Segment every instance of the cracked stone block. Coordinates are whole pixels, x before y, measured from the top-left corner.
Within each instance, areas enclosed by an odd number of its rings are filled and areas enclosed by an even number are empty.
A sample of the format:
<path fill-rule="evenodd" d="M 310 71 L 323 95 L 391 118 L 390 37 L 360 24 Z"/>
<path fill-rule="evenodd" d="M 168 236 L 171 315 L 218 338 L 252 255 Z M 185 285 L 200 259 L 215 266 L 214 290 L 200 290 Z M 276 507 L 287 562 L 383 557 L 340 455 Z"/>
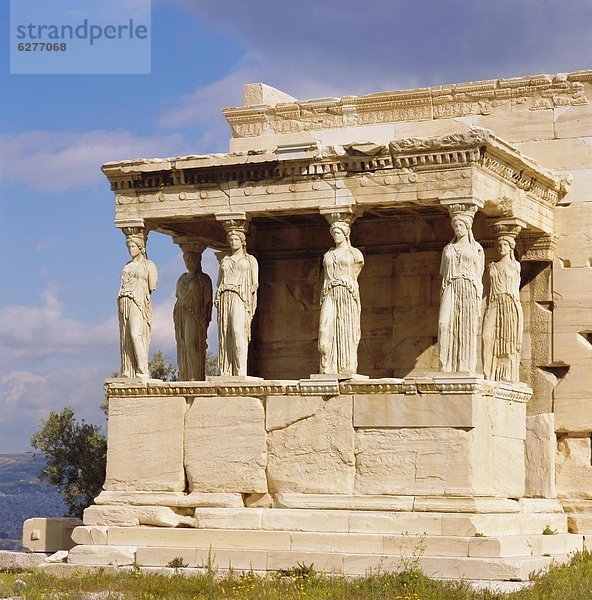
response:
<path fill-rule="evenodd" d="M 266 444 L 265 415 L 261 399 L 248 397 L 196 397 L 187 411 L 185 422 L 185 466 L 190 492 L 267 493 L 267 481 L 265 471 L 267 461 Z"/>
<path fill-rule="evenodd" d="M 287 397 L 269 397 L 267 407 L 267 417 L 268 427 L 273 427 L 268 433 L 268 479 L 270 492 L 331 493 L 352 494 L 355 474 L 353 412 L 353 398 L 349 396 L 338 396 L 324 400 L 320 397 Z"/>
<path fill-rule="evenodd" d="M 185 476 L 183 466 L 183 428 L 186 405 L 185 397 L 140 397 L 122 398 L 116 397 L 109 400 L 107 467 L 104 489 L 112 491 L 183 491 L 185 487 Z"/>
<path fill-rule="evenodd" d="M 472 465 L 472 433 L 461 429 L 445 428 L 406 428 L 402 429 L 368 429 L 356 431 L 356 473 L 355 494 L 453 494 L 472 493 L 473 488 Z"/>
<path fill-rule="evenodd" d="M 550 498 L 556 498 L 555 475 L 555 464 L 557 443 L 554 428 L 554 415 L 550 413 L 530 416 L 526 418 L 525 470 L 526 475 L 525 490 L 525 495 L 529 497 Z"/>
<path fill-rule="evenodd" d="M 560 498 L 583 498 L 592 499 L 592 467 L 591 463 L 592 451 L 592 441 L 590 436 L 584 437 L 568 437 L 560 438 L 557 445 L 556 470 L 557 493 Z"/>

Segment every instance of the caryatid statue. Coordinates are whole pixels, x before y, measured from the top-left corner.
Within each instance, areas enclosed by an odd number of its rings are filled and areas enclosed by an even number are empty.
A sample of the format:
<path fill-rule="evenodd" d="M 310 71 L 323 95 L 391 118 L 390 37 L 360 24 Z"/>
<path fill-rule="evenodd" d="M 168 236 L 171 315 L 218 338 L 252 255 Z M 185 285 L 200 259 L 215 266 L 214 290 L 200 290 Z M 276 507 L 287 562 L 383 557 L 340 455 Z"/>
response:
<path fill-rule="evenodd" d="M 450 213 L 454 237 L 445 247 L 442 254 L 440 273 L 442 277 L 438 335 L 440 367 L 443 372 L 475 372 L 477 364 L 478 350 L 478 336 L 481 319 L 480 312 L 483 292 L 484 252 L 482 247 L 474 238 L 472 231 L 472 223 L 478 207 L 471 204 L 455 204 L 448 207 Z"/>
<path fill-rule="evenodd" d="M 246 220 L 229 220 L 223 222 L 227 233 L 229 252 L 217 254 L 220 264 L 215 303 L 218 313 L 218 330 L 219 342 L 218 365 L 221 376 L 247 376 L 248 347 L 251 337 L 251 322 L 257 306 L 258 272 L 258 264 L 255 258 L 246 252 Z"/>
<path fill-rule="evenodd" d="M 520 230 L 519 226 L 494 226 L 497 236 L 497 247 L 501 258 L 496 262 L 491 262 L 488 267 L 490 286 L 484 318 L 482 336 L 484 373 L 487 379 L 517 383 L 519 379 L 520 356 L 523 331 L 523 312 L 520 300 L 520 287 L 521 265 L 514 257 L 515 238 Z"/>
<path fill-rule="evenodd" d="M 200 381 L 205 380 L 205 367 L 207 344 L 207 330 L 211 319 L 212 309 L 212 285 L 210 277 L 202 271 L 202 255 L 205 245 L 193 242 L 181 244 L 183 256 L 187 271 L 179 277 L 176 287 L 176 302 L 174 307 L 173 316 L 177 349 L 177 358 L 180 381 Z"/>
<path fill-rule="evenodd" d="M 123 228 L 126 235 L 126 243 L 131 259 L 124 267 L 121 274 L 121 284 L 118 296 L 118 309 L 120 336 L 121 377 L 149 377 L 148 357 L 151 338 L 152 320 L 151 293 L 155 290 L 157 283 L 157 269 L 155 264 L 146 257 L 146 239 L 147 235 L 142 228 Z"/>
<path fill-rule="evenodd" d="M 324 277 L 321 295 L 318 347 L 320 355 L 320 373 L 325 374 L 357 374 L 358 358 L 358 347 L 361 335 L 361 328 L 360 324 L 361 308 L 358 278 L 364 264 L 364 258 L 360 250 L 351 246 L 350 238 L 351 224 L 356 216 L 346 213 L 333 213 L 326 215 L 330 225 L 330 230 L 335 246 L 325 253 L 323 259 Z"/>

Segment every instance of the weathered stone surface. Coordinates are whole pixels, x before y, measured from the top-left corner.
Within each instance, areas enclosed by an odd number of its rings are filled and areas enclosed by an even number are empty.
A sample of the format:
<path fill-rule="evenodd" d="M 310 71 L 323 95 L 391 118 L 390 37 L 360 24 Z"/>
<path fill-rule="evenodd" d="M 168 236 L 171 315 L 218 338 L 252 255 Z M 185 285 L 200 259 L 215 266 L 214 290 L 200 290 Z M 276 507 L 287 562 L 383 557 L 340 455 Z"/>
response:
<path fill-rule="evenodd" d="M 427 496 L 419 496 L 414 499 L 413 506 L 413 512 L 467 513 L 515 513 L 520 512 L 520 507 L 517 501 L 504 498 L 470 497 L 461 497 L 463 498 L 445 496 L 441 497 Z"/>
<path fill-rule="evenodd" d="M 104 489 L 114 491 L 183 491 L 185 487 L 185 476 L 183 468 L 183 429 L 186 401 L 181 397 L 116 397 L 109 400 L 107 471 Z"/>
<path fill-rule="evenodd" d="M 76 544 L 85 545 L 90 545 L 94 544 L 103 545 L 107 545 L 107 536 L 108 526 L 79 526 L 81 527 L 76 527 L 72 533 L 72 539 Z"/>
<path fill-rule="evenodd" d="M 567 436 L 559 439 L 557 444 L 556 475 L 557 495 L 562 498 L 585 498 L 592 499 L 592 468 L 591 461 L 592 449 L 590 436 L 584 437 L 571 437 Z"/>
<path fill-rule="evenodd" d="M 124 505 L 108 506 L 95 506 L 88 507 L 84 512 L 84 524 L 88 526 L 94 525 L 103 526 L 119 525 L 124 526 L 147 525 L 166 527 L 171 527 L 186 526 L 191 527 L 195 524 L 193 517 L 186 516 L 178 514 L 170 508 L 159 506 L 152 507 L 148 506 L 128 506 Z"/>
<path fill-rule="evenodd" d="M 190 490 L 200 492 L 224 492 L 263 493 L 267 492 L 267 482 L 265 468 L 267 463 L 265 417 L 261 399 L 245 397 L 234 397 L 220 398 L 196 397 L 187 412 L 185 423 L 185 464 Z"/>
<path fill-rule="evenodd" d="M 136 547 L 128 546 L 121 546 L 79 545 L 70 550 L 68 558 L 68 562 L 72 564 L 83 565 L 94 565 L 98 566 L 105 565 L 114 565 L 118 566 L 127 565 L 132 565 L 135 561 Z"/>
<path fill-rule="evenodd" d="M 506 437 L 516 439 L 524 440 L 526 437 L 526 426 L 525 422 L 526 414 L 526 404 L 504 400 L 498 398 L 492 403 L 493 415 L 492 431 L 494 436 Z"/>
<path fill-rule="evenodd" d="M 75 518 L 32 518 L 24 521 L 23 526 L 23 546 L 33 552 L 55 552 L 59 550 L 69 550 L 74 544 L 71 537 L 74 529 L 82 524 L 82 520 Z"/>
<path fill-rule="evenodd" d="M 208 529 L 261 529 L 261 521 L 262 509 L 253 508 L 245 509 L 215 509 L 199 508 L 195 510 L 195 526 L 199 528 Z"/>
<path fill-rule="evenodd" d="M 354 457 L 354 433 L 352 419 L 352 396 L 337 396 L 318 404 L 318 400 L 315 396 L 304 413 L 308 414 L 314 406 L 318 406 L 317 410 L 311 415 L 268 433 L 268 477 L 270 492 L 330 493 L 343 494 L 352 494 L 355 474 Z M 303 398 L 297 401 L 302 406 L 307 405 Z"/>
<path fill-rule="evenodd" d="M 471 494 L 473 489 L 472 472 L 472 432 L 457 429 L 395 429 L 389 430 L 367 429 L 356 431 L 356 477 L 355 492 L 359 494 L 417 494 L 438 495 L 443 494 L 458 495 Z"/>
<path fill-rule="evenodd" d="M 0 572 L 6 570 L 28 569 L 40 566 L 45 561 L 46 555 L 41 553 L 29 553 L 0 550 Z"/>
<path fill-rule="evenodd" d="M 554 415 L 550 413 L 537 414 L 526 418 L 525 467 L 526 478 L 525 483 L 525 495 L 530 497 L 549 498 L 556 498 L 555 473 L 555 459 L 557 451 L 557 444 L 554 427 Z"/>
<path fill-rule="evenodd" d="M 269 494 L 265 493 L 255 493 L 249 495 L 245 497 L 244 502 L 244 506 L 250 508 L 271 508 L 273 505 L 273 498 Z"/>
<path fill-rule="evenodd" d="M 183 548 L 200 548 L 208 550 L 210 547 L 215 548 L 255 550 L 265 549 L 270 550 L 290 550 L 290 532 L 286 531 L 236 530 L 231 528 L 224 530 L 206 529 L 162 529 L 147 527 L 113 527 L 108 531 L 109 544 L 114 545 L 153 546 Z"/>
<path fill-rule="evenodd" d="M 266 400 L 266 427 L 267 431 L 284 428 L 297 422 L 312 416 L 323 406 L 324 401 L 321 396 L 269 396 Z"/>
<path fill-rule="evenodd" d="M 592 138 L 587 138 L 581 137 L 578 139 L 556 139 L 523 143 L 519 145 L 520 150 L 525 154 L 532 157 L 541 164 L 553 169 L 574 169 L 589 168 L 592 164 Z"/>
<path fill-rule="evenodd" d="M 112 505 L 121 504 L 139 506 L 162 506 L 186 508 L 199 507 L 243 507 L 243 500 L 241 494 L 223 493 L 211 493 L 193 492 L 188 494 L 180 492 L 122 492 L 102 491 L 95 500 L 96 505 Z"/>
<path fill-rule="evenodd" d="M 521 512 L 526 513 L 564 513 L 562 503 L 559 499 L 543 498 L 522 498 L 518 500 L 518 502 L 521 508 Z"/>
<path fill-rule="evenodd" d="M 439 396 L 429 395 L 410 396 L 403 394 L 375 394 L 369 395 L 359 394 L 354 396 L 354 428 L 364 428 L 395 427 L 399 428 L 412 427 L 446 427 L 469 428 L 474 426 L 474 403 L 478 400 L 470 395 Z"/>
<path fill-rule="evenodd" d="M 275 495 L 275 506 L 279 508 L 330 509 L 355 510 L 411 511 L 413 507 L 414 496 L 348 495 L 326 494 L 307 494 L 281 493 Z"/>
<path fill-rule="evenodd" d="M 525 445 L 524 440 L 494 436 L 493 439 L 493 448 L 496 459 L 494 462 L 494 480 L 496 489 L 500 495 L 510 498 L 519 498 L 524 495 L 525 483 Z M 474 468 L 478 468 L 477 464 Z"/>
<path fill-rule="evenodd" d="M 292 509 L 288 510 L 282 509 L 270 509 L 263 510 L 261 520 L 261 528 L 269 530 L 308 531 L 327 532 L 344 532 L 348 531 L 349 521 L 349 515 L 347 511 L 329 510 L 304 510 Z"/>
<path fill-rule="evenodd" d="M 592 136 L 592 104 L 574 107 L 562 107 L 555 109 L 554 113 L 555 129 L 555 138 L 579 138 L 583 136 Z"/>

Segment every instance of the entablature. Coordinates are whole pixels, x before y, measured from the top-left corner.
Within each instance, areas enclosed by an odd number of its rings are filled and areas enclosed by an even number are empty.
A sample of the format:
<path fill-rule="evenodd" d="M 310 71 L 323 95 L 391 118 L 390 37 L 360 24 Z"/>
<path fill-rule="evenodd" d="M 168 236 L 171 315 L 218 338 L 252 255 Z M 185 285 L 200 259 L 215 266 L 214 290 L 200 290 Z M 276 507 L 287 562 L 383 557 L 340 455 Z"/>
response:
<path fill-rule="evenodd" d="M 543 233 L 552 234 L 554 208 L 566 193 L 569 181 L 544 168 L 487 130 L 475 129 L 465 133 L 427 138 L 395 139 L 388 145 L 365 142 L 341 146 L 280 148 L 277 152 L 235 153 L 106 163 L 103 168 L 116 196 L 116 225 L 133 220 L 144 220 L 148 227 L 178 236 L 186 232 L 165 227 L 170 222 L 214 218 L 218 214 L 231 211 L 244 213 L 247 219 L 269 215 L 280 216 L 318 212 L 323 209 L 342 206 L 357 206 L 362 210 L 396 210 L 407 207 L 431 210 L 453 202 L 471 200 L 489 217 L 516 217 L 525 222 L 527 228 Z"/>

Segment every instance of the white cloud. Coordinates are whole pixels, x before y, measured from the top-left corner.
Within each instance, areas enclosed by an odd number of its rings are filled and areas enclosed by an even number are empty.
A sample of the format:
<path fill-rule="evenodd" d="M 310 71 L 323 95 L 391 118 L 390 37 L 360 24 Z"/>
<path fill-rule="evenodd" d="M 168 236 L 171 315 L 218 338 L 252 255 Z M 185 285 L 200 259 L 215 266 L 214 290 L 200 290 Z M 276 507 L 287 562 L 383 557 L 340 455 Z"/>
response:
<path fill-rule="evenodd" d="M 102 386 L 105 378 L 110 375 L 105 365 L 100 364 L 91 367 L 63 368 L 42 372 L 29 369 L 12 370 L 0 377 L 0 453 L 15 453 L 30 450 L 29 443 L 30 436 L 38 429 L 40 421 L 46 418 L 51 410 L 59 412 L 67 405 L 74 408 L 77 417 L 100 425 L 105 421 L 99 407 L 103 397 Z"/>
<path fill-rule="evenodd" d="M 184 144 L 183 136 L 178 134 L 149 137 L 138 137 L 125 130 L 106 131 L 102 130 L 79 132 L 55 132 L 36 130 L 29 130 L 21 133 L 0 135 L 0 184 L 7 182 L 17 183 L 41 191 L 60 191 L 83 185 L 92 184 L 105 179 L 100 170 L 100 165 L 105 162 L 141 157 L 165 156 L 177 153 Z"/>
<path fill-rule="evenodd" d="M 56 287 L 50 287 L 42 293 L 43 303 L 39 306 L 7 306 L 0 311 L 0 358 L 4 361 L 27 360 L 51 357 L 58 355 L 80 356 L 81 352 L 100 351 L 112 347 L 117 338 L 117 321 L 115 315 L 98 324 L 90 324 L 75 319 L 65 314 L 63 302 L 58 298 Z"/>

